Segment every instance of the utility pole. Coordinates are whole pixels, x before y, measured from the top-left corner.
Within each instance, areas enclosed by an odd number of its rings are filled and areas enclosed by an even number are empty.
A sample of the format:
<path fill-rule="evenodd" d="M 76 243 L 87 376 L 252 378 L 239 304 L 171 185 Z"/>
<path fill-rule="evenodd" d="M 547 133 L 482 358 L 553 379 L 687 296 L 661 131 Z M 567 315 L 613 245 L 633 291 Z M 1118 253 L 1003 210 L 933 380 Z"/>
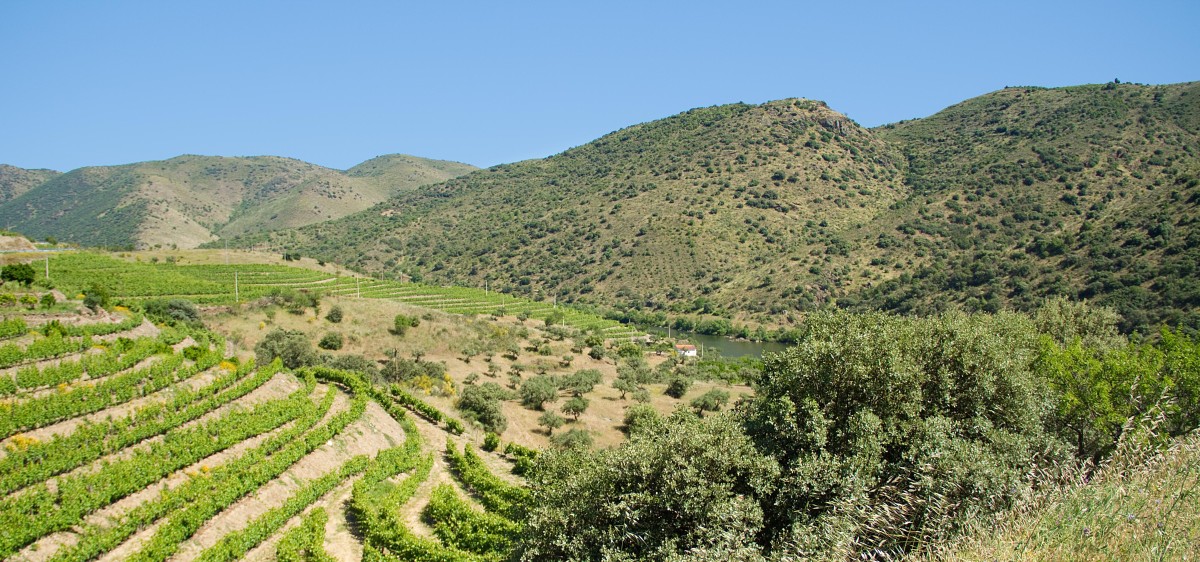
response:
<path fill-rule="evenodd" d="M 357 297 L 361 299 L 361 292 L 360 279 L 356 274 L 355 278 L 356 284 Z"/>
<path fill-rule="evenodd" d="M 235 303 L 240 303 L 239 279 L 237 270 L 235 273 Z"/>
<path fill-rule="evenodd" d="M 48 256 L 46 256 L 45 259 L 45 276 L 47 281 L 49 281 L 50 277 L 49 272 L 49 263 Z"/>

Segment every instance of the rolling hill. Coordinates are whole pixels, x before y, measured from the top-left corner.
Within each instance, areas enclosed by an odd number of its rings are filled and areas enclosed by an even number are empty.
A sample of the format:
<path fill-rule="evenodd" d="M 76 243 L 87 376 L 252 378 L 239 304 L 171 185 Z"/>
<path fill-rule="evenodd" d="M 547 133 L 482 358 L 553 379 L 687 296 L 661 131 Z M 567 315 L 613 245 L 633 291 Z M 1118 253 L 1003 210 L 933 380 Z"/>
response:
<path fill-rule="evenodd" d="M 241 244 L 298 251 L 366 270 L 444 283 L 459 283 L 598 305 L 622 316 L 661 325 L 667 317 L 714 318 L 785 327 L 799 320 L 798 312 L 828 305 L 922 313 L 958 306 L 970 310 L 1029 309 L 1051 294 L 1091 299 L 1121 310 L 1127 330 L 1162 322 L 1200 328 L 1200 284 L 1196 280 L 1200 234 L 1194 227 L 1200 215 L 1200 83 L 1151 86 L 1115 83 L 1064 88 L 1009 88 L 966 101 L 930 117 L 867 130 L 817 101 L 793 100 L 703 108 L 624 129 L 549 158 L 499 166 L 402 194 L 368 210 L 336 221 L 239 240 Z M 719 334 L 735 327 L 719 319 L 700 326 Z M 687 318 L 678 327 L 697 327 Z"/>
<path fill-rule="evenodd" d="M 379 157 L 345 172 L 281 157 L 237 157 L 181 156 L 167 160 L 106 167 L 88 167 L 53 176 L 17 194 L 18 187 L 30 184 L 11 180 L 13 197 L 0 206 L 0 224 L 37 238 L 48 236 L 92 246 L 191 247 L 229 235 L 300 226 L 339 217 L 371 206 L 399 192 L 425 184 L 444 180 L 474 169 L 468 165 L 397 155 Z"/>
<path fill-rule="evenodd" d="M 903 154 L 819 101 L 789 99 L 756 106 L 741 104 L 697 109 L 659 121 L 630 127 L 550 158 L 499 166 L 404 194 L 362 213 L 333 222 L 270 234 L 268 244 L 278 248 L 300 248 L 319 257 L 350 256 L 349 265 L 371 271 L 399 271 L 434 281 L 483 285 L 486 280 L 500 290 L 675 313 L 701 312 L 727 316 L 776 314 L 793 304 L 779 298 L 785 294 L 812 306 L 861 281 L 848 275 L 848 265 L 864 258 L 848 254 L 854 234 L 910 195 L 903 181 Z"/>
<path fill-rule="evenodd" d="M 25 169 L 5 164 L 0 164 L 0 202 L 8 201 L 15 197 L 20 195 L 60 174 L 60 172 L 44 169 Z"/>

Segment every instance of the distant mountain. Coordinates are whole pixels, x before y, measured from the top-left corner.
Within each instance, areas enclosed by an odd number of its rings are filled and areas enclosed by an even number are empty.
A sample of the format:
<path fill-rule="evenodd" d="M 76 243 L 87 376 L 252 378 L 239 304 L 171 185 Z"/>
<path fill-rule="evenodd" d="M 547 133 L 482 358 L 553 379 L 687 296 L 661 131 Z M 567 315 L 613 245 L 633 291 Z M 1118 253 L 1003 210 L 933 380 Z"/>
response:
<path fill-rule="evenodd" d="M 0 163 L 0 204 L 24 193 L 46 181 L 61 174 L 59 172 L 46 169 L 25 169 Z"/>
<path fill-rule="evenodd" d="M 391 196 L 424 184 L 448 179 L 475 169 L 469 165 L 398 155 L 380 157 L 344 172 L 288 158 L 183 156 L 167 160 L 115 166 L 82 168 L 54 176 L 0 204 L 0 226 L 38 238 L 50 236 L 87 245 L 148 247 L 155 246 L 193 247 L 226 236 L 301 226 L 340 217 L 369 207 Z"/>
<path fill-rule="evenodd" d="M 401 194 L 368 210 L 331 222 L 241 239 L 238 243 L 298 251 L 372 272 L 472 285 L 593 304 L 642 321 L 661 322 L 668 316 L 732 319 L 785 327 L 799 320 L 798 313 L 821 305 L 923 312 L 953 307 L 988 310 L 1031 307 L 1049 294 L 1087 298 L 1117 307 L 1127 317 L 1126 329 L 1165 321 L 1200 328 L 1200 231 L 1195 228 L 1200 215 L 1200 83 L 1148 86 L 1115 83 L 1067 88 L 1010 88 L 969 100 L 927 118 L 866 130 L 817 101 L 794 100 L 704 108 L 624 129 L 553 157 L 500 166 Z M 728 331 L 728 322 L 716 320 L 703 327 L 710 331 Z"/>

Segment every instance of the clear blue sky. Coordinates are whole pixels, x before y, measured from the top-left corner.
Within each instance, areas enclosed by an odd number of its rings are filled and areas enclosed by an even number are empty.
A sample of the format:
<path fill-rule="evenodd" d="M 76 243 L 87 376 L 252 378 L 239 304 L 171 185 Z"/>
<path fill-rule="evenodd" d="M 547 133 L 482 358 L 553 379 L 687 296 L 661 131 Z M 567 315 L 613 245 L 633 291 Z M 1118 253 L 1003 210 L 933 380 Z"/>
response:
<path fill-rule="evenodd" d="M 0 0 L 0 163 L 62 170 L 166 158 L 181 154 L 287 156 L 344 169 L 376 155 L 399 152 L 485 166 L 550 155 L 626 126 L 706 105 L 797 97 L 820 99 L 867 127 L 930 114 L 956 102 L 1010 85 L 1059 86 L 1120 80 L 1153 84 L 1200 80 L 1200 1 L 1181 1 L 725 2 L 517 2 L 104 1 Z"/>

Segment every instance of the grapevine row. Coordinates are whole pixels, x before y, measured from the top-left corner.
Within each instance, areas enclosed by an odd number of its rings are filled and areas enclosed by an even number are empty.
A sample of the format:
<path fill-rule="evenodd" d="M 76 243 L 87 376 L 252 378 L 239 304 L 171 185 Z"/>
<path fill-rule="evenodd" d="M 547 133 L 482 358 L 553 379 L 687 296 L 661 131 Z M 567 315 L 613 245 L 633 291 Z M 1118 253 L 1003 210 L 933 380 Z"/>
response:
<path fill-rule="evenodd" d="M 361 394 L 355 396 L 349 409 L 335 415 L 326 423 L 309 432 L 300 440 L 257 465 L 246 468 L 243 473 L 231 478 L 221 478 L 222 484 L 207 488 L 206 493 L 187 504 L 170 516 L 157 530 L 148 542 L 131 560 L 145 562 L 166 560 L 176 552 L 180 542 L 191 537 L 203 523 L 233 503 L 275 478 L 294 463 L 340 433 L 345 427 L 360 417 L 365 409 L 367 396 Z"/>
<path fill-rule="evenodd" d="M 253 376 L 244 377 L 254 367 L 251 361 L 239 368 L 219 376 L 211 383 L 198 390 L 181 389 L 169 402 L 159 403 L 140 409 L 129 417 L 97 423 L 85 423 L 69 435 L 57 436 L 49 441 L 11 450 L 9 455 L 0 460 L 0 494 L 6 494 L 26 486 L 66 472 L 84 464 L 165 432 L 197 418 L 258 388 L 273 376 L 278 369 L 277 363 L 258 370 Z M 225 392 L 221 392 L 241 378 L 240 384 Z"/>
<path fill-rule="evenodd" d="M 365 470 L 370 462 L 368 456 L 360 455 L 350 459 L 337 470 L 326 474 L 307 483 L 280 506 L 269 510 L 254 520 L 244 529 L 225 535 L 218 543 L 202 552 L 197 561 L 202 562 L 223 562 L 237 560 L 269 537 L 290 519 L 345 480 Z"/>
<path fill-rule="evenodd" d="M 176 429 L 164 435 L 162 440 L 135 452 L 126 459 L 103 465 L 93 472 L 58 478 L 53 489 L 46 482 L 29 488 L 0 502 L 0 557 L 10 556 L 21 548 L 52 532 L 64 530 L 80 522 L 85 515 L 114 502 L 151 484 L 171 473 L 251 437 L 274 429 L 295 418 L 297 414 L 296 401 L 307 397 L 298 396 L 291 399 L 263 403 L 251 410 L 234 410 L 219 418 L 196 427 Z"/>
<path fill-rule="evenodd" d="M 165 517 L 178 513 L 182 508 L 204 502 L 231 504 L 236 498 L 215 498 L 214 494 L 224 493 L 238 486 L 243 495 L 254 489 L 249 487 L 255 482 L 265 482 L 277 475 L 305 454 L 310 442 L 301 438 L 313 430 L 330 409 L 337 391 L 331 387 L 318 406 L 307 400 L 302 401 L 299 418 L 291 425 L 268 439 L 258 447 L 223 465 L 214 468 L 206 475 L 199 475 L 179 486 L 162 492 L 159 497 L 138 506 L 107 526 L 86 525 L 78 530 L 79 539 L 75 544 L 61 548 L 49 560 L 53 562 L 81 562 L 93 559 L 117 546 L 141 529 Z M 312 377 L 305 377 L 305 387 L 296 392 L 305 396 L 312 392 L 316 382 Z M 182 540 L 194 533 L 194 529 L 176 529 L 177 535 L 183 535 Z M 212 505 L 207 509 L 219 511 L 221 505 Z M 198 526 L 203 520 L 192 522 Z"/>
<path fill-rule="evenodd" d="M 446 453 L 449 465 L 457 478 L 471 493 L 475 495 L 487 510 L 514 519 L 519 519 L 529 500 L 528 492 L 526 488 L 508 483 L 492 474 L 470 444 L 466 444 L 462 453 L 458 452 L 454 443 L 448 440 Z"/>
<path fill-rule="evenodd" d="M 323 546 L 325 535 L 325 525 L 329 516 L 323 508 L 317 507 L 304 516 L 300 525 L 285 533 L 276 546 L 276 562 L 337 562 L 324 551 Z"/>

